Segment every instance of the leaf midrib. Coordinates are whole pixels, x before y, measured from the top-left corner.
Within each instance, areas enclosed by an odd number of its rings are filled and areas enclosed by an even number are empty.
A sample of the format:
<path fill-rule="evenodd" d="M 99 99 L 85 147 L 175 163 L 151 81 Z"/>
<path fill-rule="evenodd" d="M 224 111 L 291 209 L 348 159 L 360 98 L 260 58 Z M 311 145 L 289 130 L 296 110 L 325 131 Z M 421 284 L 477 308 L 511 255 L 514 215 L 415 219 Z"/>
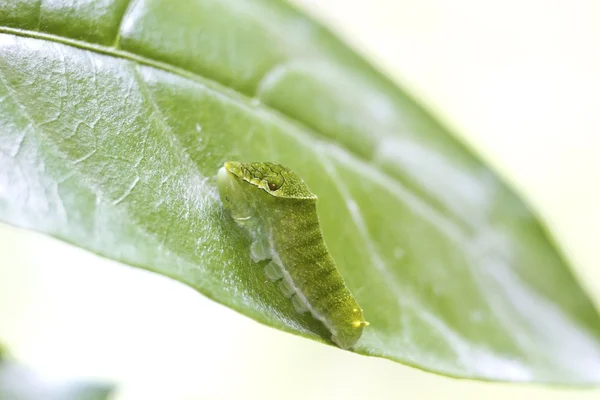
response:
<path fill-rule="evenodd" d="M 0 26 L 0 34 L 10 34 L 22 37 L 49 41 L 70 46 L 81 49 L 134 62 L 173 74 L 196 82 L 224 96 L 249 108 L 263 110 L 262 116 L 279 125 L 282 121 L 298 128 L 303 134 L 312 136 L 326 143 L 333 143 L 365 164 L 370 165 L 370 160 L 357 152 L 337 141 L 333 141 L 301 121 L 274 108 L 262 102 L 218 81 L 209 78 L 187 69 L 178 67 L 168 63 L 143 56 L 129 51 L 121 50 L 115 47 L 102 45 L 37 31 Z M 452 215 L 446 214 L 449 210 L 445 208 L 441 211 L 427 196 L 423 197 L 420 190 L 416 190 L 410 182 L 403 181 L 383 170 L 375 168 L 373 169 L 386 180 L 389 180 L 398 184 L 418 195 L 419 200 L 434 213 L 467 235 L 468 230 Z"/>
<path fill-rule="evenodd" d="M 264 103 L 255 97 L 251 97 L 235 89 L 220 82 L 183 68 L 177 67 L 171 64 L 136 54 L 129 51 L 121 50 L 115 47 L 96 44 L 43 32 L 0 26 L 0 34 L 10 34 L 23 37 L 50 41 L 97 53 L 135 62 L 174 74 L 194 81 L 225 96 L 229 99 L 254 109 L 261 109 L 268 112 L 262 114 L 272 118 L 279 118 L 292 125 L 297 126 L 299 130 L 328 142 L 325 136 L 304 123 Z M 334 141 L 336 145 L 342 147 L 351 154 L 364 162 L 368 163 L 367 159 L 356 152 L 344 146 L 340 142 Z M 382 170 L 377 170 L 382 174 L 391 179 L 397 181 Z M 279 123 L 281 121 L 273 121 Z"/>

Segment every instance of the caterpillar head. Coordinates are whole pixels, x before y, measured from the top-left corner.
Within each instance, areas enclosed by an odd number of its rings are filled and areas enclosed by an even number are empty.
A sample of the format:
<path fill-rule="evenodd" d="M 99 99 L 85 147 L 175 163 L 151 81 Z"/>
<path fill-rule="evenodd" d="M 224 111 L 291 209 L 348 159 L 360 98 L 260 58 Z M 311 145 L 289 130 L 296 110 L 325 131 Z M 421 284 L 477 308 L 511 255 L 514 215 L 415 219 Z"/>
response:
<path fill-rule="evenodd" d="M 316 197 L 308 188 L 304 181 L 289 169 L 277 163 L 267 162 L 255 162 L 251 163 L 231 162 L 225 163 L 219 172 L 218 177 L 219 190 L 224 185 L 235 185 L 244 191 L 260 190 L 274 197 L 290 199 L 316 199 Z"/>

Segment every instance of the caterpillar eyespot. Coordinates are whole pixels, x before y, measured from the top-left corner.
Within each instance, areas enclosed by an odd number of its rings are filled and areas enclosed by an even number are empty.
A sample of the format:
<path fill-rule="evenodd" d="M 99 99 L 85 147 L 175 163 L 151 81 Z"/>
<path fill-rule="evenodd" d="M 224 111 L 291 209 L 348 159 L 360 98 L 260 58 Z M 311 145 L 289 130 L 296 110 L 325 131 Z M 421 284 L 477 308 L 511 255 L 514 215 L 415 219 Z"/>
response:
<path fill-rule="evenodd" d="M 357 342 L 368 323 L 364 320 L 363 311 L 344 282 L 324 242 L 316 210 L 317 197 L 311 192 L 301 178 L 282 165 L 269 162 L 244 163 L 227 161 L 217 174 L 217 184 L 223 204 L 237 224 L 246 230 L 252 238 L 251 255 L 253 261 L 270 260 L 265 269 L 267 279 L 278 282 L 284 296 L 290 298 L 296 310 L 301 313 L 309 312 L 324 324 L 331 334 L 331 341 L 345 350 Z"/>

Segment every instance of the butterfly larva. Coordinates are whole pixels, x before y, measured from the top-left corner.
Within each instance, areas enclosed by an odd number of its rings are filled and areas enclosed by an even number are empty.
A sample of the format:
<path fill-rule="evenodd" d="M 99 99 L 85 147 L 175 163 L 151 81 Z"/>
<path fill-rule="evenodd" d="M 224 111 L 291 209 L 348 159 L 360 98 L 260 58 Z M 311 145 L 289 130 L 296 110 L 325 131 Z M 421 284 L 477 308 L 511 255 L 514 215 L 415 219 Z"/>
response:
<path fill-rule="evenodd" d="M 325 325 L 332 335 L 330 339 L 340 347 L 346 349 L 355 344 L 368 324 L 363 317 L 363 312 L 339 273 L 323 239 L 316 211 L 316 197 L 296 174 L 279 164 L 267 162 L 249 163 L 227 162 L 218 172 L 218 189 L 224 205 L 238 225 L 246 229 L 252 237 L 251 256 L 255 262 L 270 259 L 265 269 L 268 279 L 279 282 L 280 288 L 286 297 L 290 297 L 297 311 L 302 313 L 308 311 Z"/>

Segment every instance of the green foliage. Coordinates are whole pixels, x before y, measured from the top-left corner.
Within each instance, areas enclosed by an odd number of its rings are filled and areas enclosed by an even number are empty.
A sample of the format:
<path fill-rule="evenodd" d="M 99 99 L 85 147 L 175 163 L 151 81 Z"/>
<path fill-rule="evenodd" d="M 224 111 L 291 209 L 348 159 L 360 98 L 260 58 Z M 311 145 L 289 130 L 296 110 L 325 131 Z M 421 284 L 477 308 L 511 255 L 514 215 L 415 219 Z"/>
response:
<path fill-rule="evenodd" d="M 214 176 L 225 160 L 269 160 L 283 163 L 299 174 L 319 197 L 318 209 L 326 243 L 370 323 L 356 347 L 358 353 L 384 357 L 448 375 L 474 378 L 575 384 L 600 382 L 600 318 L 533 214 L 502 181 L 406 95 L 318 25 L 276 0 L 198 0 L 180 3 L 167 0 L 93 2 L 14 0 L 0 2 L 0 220 L 46 233 L 106 257 L 168 276 L 194 287 L 203 294 L 269 326 L 328 343 L 322 326 L 307 314 L 300 315 L 249 257 L 250 240 L 221 211 Z"/>

